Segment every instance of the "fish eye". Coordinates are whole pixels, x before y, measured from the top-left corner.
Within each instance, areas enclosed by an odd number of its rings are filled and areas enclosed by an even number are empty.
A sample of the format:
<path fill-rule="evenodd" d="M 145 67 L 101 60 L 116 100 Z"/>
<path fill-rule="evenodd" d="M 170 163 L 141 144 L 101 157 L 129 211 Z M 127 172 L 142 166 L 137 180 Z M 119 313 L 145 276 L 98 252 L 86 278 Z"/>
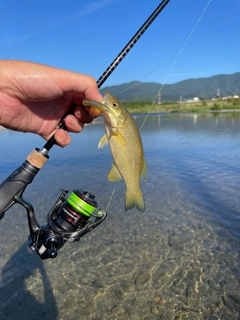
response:
<path fill-rule="evenodd" d="M 113 107 L 116 108 L 117 107 L 117 103 L 113 103 Z"/>

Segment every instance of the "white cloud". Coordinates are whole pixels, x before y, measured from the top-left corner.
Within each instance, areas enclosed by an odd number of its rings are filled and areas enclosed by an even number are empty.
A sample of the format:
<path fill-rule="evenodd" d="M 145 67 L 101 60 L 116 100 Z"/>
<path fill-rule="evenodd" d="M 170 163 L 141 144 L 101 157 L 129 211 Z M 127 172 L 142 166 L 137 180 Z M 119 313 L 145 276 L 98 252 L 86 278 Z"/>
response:
<path fill-rule="evenodd" d="M 101 9 L 106 6 L 110 5 L 115 2 L 120 1 L 118 0 L 104 0 L 95 2 L 89 4 L 84 7 L 83 8 L 80 12 L 75 14 L 74 16 L 78 18 L 80 18 L 92 13 Z"/>

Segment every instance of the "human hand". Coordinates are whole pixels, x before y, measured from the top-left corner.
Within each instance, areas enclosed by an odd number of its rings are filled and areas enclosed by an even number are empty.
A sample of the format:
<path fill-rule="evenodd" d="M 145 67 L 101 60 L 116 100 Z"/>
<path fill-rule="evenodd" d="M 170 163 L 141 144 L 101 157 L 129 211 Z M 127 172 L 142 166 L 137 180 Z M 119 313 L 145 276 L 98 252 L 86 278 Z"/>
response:
<path fill-rule="evenodd" d="M 62 129 L 54 130 L 68 110 L 75 106 L 74 115 L 68 115 L 65 120 L 65 124 L 69 132 L 78 132 L 82 131 L 84 124 L 92 122 L 93 118 L 101 113 L 95 109 L 89 109 L 81 104 L 84 99 L 91 99 L 101 102 L 103 98 L 99 92 L 96 82 L 92 77 L 78 73 L 72 72 L 43 65 L 29 62 L 5 60 L 0 60 L 0 124 L 5 127 L 14 130 L 26 132 L 30 132 L 38 134 L 47 140 L 55 133 L 55 139 L 58 145 L 63 147 L 69 144 L 71 140 L 67 132 Z"/>

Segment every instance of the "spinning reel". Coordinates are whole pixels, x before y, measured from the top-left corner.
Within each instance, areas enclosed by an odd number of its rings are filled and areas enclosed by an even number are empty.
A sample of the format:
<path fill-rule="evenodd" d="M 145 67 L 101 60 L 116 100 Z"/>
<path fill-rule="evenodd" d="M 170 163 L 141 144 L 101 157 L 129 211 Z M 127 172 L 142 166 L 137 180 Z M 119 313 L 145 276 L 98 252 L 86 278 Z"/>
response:
<path fill-rule="evenodd" d="M 94 194 L 87 191 L 83 191 L 79 189 L 74 190 L 70 193 L 65 190 L 61 190 L 61 194 L 47 215 L 47 224 L 40 226 L 37 222 L 33 207 L 29 202 L 21 196 L 29 183 L 30 184 L 37 173 L 48 159 L 47 151 L 44 147 L 42 150 L 36 149 L 32 151 L 23 164 L 8 177 L 0 186 L 0 219 L 3 218 L 4 214 L 13 204 L 18 203 L 24 207 L 27 212 L 30 234 L 29 238 L 30 242 L 30 248 L 38 253 L 41 259 L 55 258 L 60 248 L 64 245 L 66 241 L 71 242 L 79 241 L 84 235 L 95 228 L 105 219 L 107 215 L 105 211 L 97 208 L 97 203 Z"/>
<path fill-rule="evenodd" d="M 29 239 L 30 241 L 30 249 L 37 252 L 41 259 L 54 258 L 56 257 L 60 248 L 64 245 L 66 241 L 71 242 L 79 241 L 85 234 L 91 231 L 101 223 L 106 217 L 106 212 L 100 209 L 94 214 L 97 204 L 95 200 L 95 196 L 89 192 L 78 189 L 71 192 L 71 193 L 68 197 L 68 191 L 63 190 L 53 207 L 47 215 L 47 224 L 42 226 L 38 226 L 35 217 L 32 206 L 30 206 L 24 201 L 20 203 L 27 209 L 30 233 Z"/>

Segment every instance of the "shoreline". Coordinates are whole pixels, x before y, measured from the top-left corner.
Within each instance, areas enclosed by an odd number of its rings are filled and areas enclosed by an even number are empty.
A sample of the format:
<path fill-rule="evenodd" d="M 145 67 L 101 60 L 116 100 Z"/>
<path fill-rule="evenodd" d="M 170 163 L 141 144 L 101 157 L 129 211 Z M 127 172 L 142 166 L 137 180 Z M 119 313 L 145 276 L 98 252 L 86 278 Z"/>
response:
<path fill-rule="evenodd" d="M 192 110 L 186 111 L 160 111 L 142 112 L 136 112 L 129 110 L 130 112 L 133 116 L 156 115 L 165 115 L 184 114 L 193 114 L 191 115 L 198 114 L 217 114 L 236 113 L 240 113 L 240 109 L 227 109 L 223 110 L 206 110 L 200 111 L 202 110 L 194 111 L 190 111 Z"/>
<path fill-rule="evenodd" d="M 126 102 L 124 103 L 125 107 L 132 113 L 136 114 L 141 113 L 185 113 L 208 112 L 240 112 L 240 99 L 235 100 L 228 100 L 208 101 L 204 100 L 190 103 L 168 102 L 164 102 L 160 104 L 153 103 L 149 101 L 145 101 L 136 102 L 138 101 Z"/>

